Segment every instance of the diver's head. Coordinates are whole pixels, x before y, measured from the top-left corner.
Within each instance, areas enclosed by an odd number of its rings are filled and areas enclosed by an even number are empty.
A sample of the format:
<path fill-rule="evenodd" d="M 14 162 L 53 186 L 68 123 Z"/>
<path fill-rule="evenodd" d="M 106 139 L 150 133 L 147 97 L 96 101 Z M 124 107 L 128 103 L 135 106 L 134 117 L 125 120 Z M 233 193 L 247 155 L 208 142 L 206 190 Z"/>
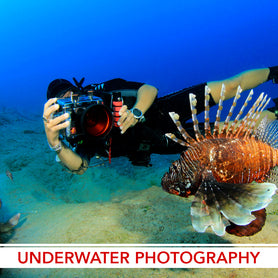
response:
<path fill-rule="evenodd" d="M 74 91 L 74 93 L 77 89 L 72 83 L 65 79 L 54 79 L 49 85 L 47 91 L 47 99 L 53 98 L 58 97 L 56 98 L 63 97 L 64 97 L 67 92 L 70 91 Z"/>

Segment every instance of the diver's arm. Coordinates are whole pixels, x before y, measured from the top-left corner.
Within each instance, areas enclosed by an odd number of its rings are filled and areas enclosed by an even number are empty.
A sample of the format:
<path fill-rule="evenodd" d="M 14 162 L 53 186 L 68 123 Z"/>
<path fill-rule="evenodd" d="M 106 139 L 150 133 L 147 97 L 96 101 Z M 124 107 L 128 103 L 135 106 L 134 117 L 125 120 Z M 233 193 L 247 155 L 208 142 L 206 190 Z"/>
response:
<path fill-rule="evenodd" d="M 52 114 L 59 109 L 59 105 L 56 104 L 57 98 L 53 98 L 48 100 L 44 106 L 44 110 L 43 114 L 45 131 L 47 139 L 49 146 L 53 149 L 57 148 L 57 152 L 58 156 L 61 161 L 68 169 L 74 173 L 79 174 L 83 174 L 86 170 L 88 168 L 88 164 L 87 160 L 83 159 L 77 154 L 75 153 L 61 142 L 59 138 L 59 134 L 60 130 L 64 129 L 69 125 L 69 121 L 65 121 L 69 116 L 68 112 L 55 118 L 50 117 Z"/>
<path fill-rule="evenodd" d="M 81 175 L 82 174 L 87 170 L 88 166 L 88 161 L 80 156 L 62 143 L 62 147 L 60 151 L 57 153 L 60 160 L 63 165 L 72 172 L 72 173 Z"/>
<path fill-rule="evenodd" d="M 143 116 L 153 103 L 157 95 L 158 90 L 153 86 L 145 84 L 138 89 L 137 96 L 137 100 L 133 108 L 137 108 L 143 112 Z M 119 112 L 121 116 L 120 120 L 119 121 L 119 125 L 121 129 L 121 133 L 123 133 L 130 127 L 134 126 L 138 121 L 138 120 L 134 118 L 133 114 L 129 111 L 126 105 L 123 105 L 122 109 Z"/>
<path fill-rule="evenodd" d="M 158 91 L 155 87 L 150 85 L 144 84 L 144 85 L 140 87 L 137 93 L 137 100 L 134 106 L 134 108 L 137 108 L 142 111 L 143 114 L 147 113 L 146 112 L 150 107 L 153 103 L 157 95 Z"/>
<path fill-rule="evenodd" d="M 208 86 L 211 90 L 211 94 L 213 98 L 213 100 L 217 103 L 219 102 L 221 89 L 223 82 L 226 90 L 225 95 L 225 99 L 228 99 L 234 97 L 236 93 L 238 86 L 240 86 L 243 91 L 246 90 L 254 88 L 263 83 L 269 80 L 269 76 L 270 70 L 269 68 L 264 68 L 260 69 L 256 69 L 245 71 L 225 80 L 209 82 L 207 84 Z"/>

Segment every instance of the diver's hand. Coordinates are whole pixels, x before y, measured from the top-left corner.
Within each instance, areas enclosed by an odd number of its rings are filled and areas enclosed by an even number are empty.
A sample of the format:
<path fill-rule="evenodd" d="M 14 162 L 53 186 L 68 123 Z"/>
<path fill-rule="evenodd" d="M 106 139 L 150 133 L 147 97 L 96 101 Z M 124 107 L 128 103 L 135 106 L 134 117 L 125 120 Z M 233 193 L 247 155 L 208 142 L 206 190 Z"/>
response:
<path fill-rule="evenodd" d="M 69 125 L 69 121 L 65 121 L 68 117 L 69 119 L 69 114 L 67 113 L 61 115 L 55 118 L 52 117 L 54 112 L 55 112 L 59 109 L 59 105 L 57 103 L 56 105 L 57 98 L 51 98 L 45 103 L 44 107 L 43 116 L 45 131 L 48 142 L 51 146 L 55 146 L 59 144 L 59 132 L 60 130 L 65 128 Z"/>
<path fill-rule="evenodd" d="M 124 104 L 119 112 L 120 116 L 121 116 L 118 122 L 119 127 L 120 127 L 122 135 L 124 133 L 125 133 L 127 129 L 134 126 L 138 121 L 139 120 L 135 119 L 133 114 L 128 109 L 126 105 L 125 106 Z"/>

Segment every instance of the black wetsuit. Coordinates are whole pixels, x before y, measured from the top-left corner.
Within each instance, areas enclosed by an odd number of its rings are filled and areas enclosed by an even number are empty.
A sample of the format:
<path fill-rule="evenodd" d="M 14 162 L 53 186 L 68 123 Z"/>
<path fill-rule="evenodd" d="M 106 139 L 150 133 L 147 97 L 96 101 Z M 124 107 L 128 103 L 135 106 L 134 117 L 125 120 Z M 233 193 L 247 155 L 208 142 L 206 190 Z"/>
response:
<path fill-rule="evenodd" d="M 181 153 L 185 148 L 165 137 L 165 133 L 169 132 L 178 134 L 176 127 L 169 116 L 169 112 L 177 112 L 180 116 L 180 120 L 184 126 L 187 120 L 191 118 L 191 113 L 189 101 L 189 93 L 195 93 L 197 100 L 197 109 L 198 113 L 204 111 L 204 91 L 206 84 L 205 83 L 178 91 L 156 99 L 151 107 L 145 114 L 145 123 L 138 123 L 133 127 L 130 128 L 122 135 L 119 128 L 113 127 L 111 132 L 105 139 L 99 140 L 84 140 L 83 143 L 77 146 L 76 152 L 82 156 L 88 159 L 97 154 L 102 156 L 106 156 L 110 153 L 112 157 L 125 156 L 129 157 L 132 163 L 136 165 L 143 165 L 148 166 L 150 162 L 150 153 L 164 154 Z M 111 91 L 121 91 L 124 101 L 128 108 L 132 108 L 135 103 L 137 95 L 137 91 L 144 83 L 126 81 L 122 79 L 114 79 L 95 86 L 95 95 L 101 96 L 107 104 L 111 101 Z M 210 107 L 216 103 L 210 98 Z"/>

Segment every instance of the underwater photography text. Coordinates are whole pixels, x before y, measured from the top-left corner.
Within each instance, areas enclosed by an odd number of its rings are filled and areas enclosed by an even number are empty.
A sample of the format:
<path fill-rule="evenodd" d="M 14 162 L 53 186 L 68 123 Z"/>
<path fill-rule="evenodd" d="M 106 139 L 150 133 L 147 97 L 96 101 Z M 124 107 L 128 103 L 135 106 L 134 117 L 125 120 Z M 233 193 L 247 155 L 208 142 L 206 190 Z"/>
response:
<path fill-rule="evenodd" d="M 77 246 L 71 247 L 6 247 L 0 249 L 0 267 L 4 267 L 13 268 L 17 267 L 24 268 L 62 268 L 66 266 L 68 268 L 149 268 L 213 268 L 259 268 L 263 267 L 276 268 L 276 262 L 272 259 L 277 257 L 278 249 L 269 247 L 223 247 L 167 247 L 95 247 Z"/>

